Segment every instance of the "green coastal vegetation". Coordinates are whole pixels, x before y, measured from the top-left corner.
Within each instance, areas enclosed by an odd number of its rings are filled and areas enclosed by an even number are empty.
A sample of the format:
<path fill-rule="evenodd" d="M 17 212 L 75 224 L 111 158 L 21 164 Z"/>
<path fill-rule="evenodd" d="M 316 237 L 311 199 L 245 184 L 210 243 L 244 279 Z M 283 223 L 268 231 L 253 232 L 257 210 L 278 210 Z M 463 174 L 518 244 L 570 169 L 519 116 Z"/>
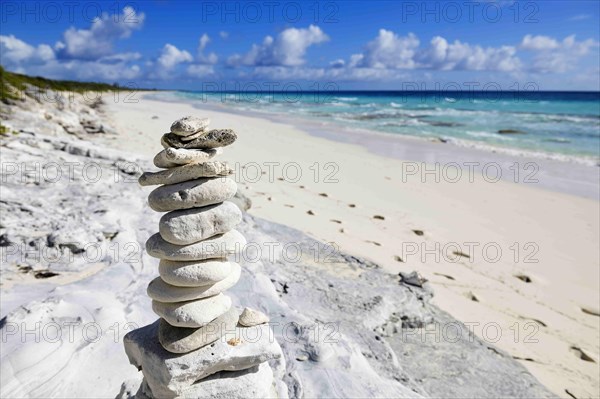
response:
<path fill-rule="evenodd" d="M 64 92 L 82 93 L 89 92 L 102 92 L 129 91 L 133 88 L 119 86 L 117 83 L 111 84 L 95 82 L 83 82 L 67 80 L 58 80 L 48 79 L 41 77 L 34 77 L 7 71 L 0 65 L 0 99 L 3 103 L 9 100 L 19 100 L 23 92 L 32 86 L 40 91 L 50 90 Z M 135 90 L 155 90 L 153 89 L 143 89 L 135 88 Z"/>

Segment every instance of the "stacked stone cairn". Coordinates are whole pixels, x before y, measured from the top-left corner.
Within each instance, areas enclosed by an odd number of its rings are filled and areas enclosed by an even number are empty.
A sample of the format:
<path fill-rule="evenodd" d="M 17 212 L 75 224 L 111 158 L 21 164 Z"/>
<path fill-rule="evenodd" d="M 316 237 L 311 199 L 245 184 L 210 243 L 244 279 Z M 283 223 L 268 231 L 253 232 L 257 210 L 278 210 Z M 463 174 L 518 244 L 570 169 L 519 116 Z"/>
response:
<path fill-rule="evenodd" d="M 152 309 L 161 318 L 151 324 L 128 333 L 124 339 L 125 349 L 131 363 L 143 372 L 143 380 L 136 398 L 258 398 L 286 396 L 268 362 L 281 365 L 282 352 L 267 324 L 269 318 L 260 312 L 246 308 L 241 315 L 224 292 L 238 282 L 241 272 L 240 265 L 227 259 L 240 252 L 247 241 L 234 227 L 243 219 L 240 209 L 228 200 L 235 195 L 237 188 L 235 181 L 229 177 L 234 172 L 226 162 L 212 160 L 224 147 L 233 143 L 238 136 L 230 129 L 208 130 L 209 120 L 186 116 L 172 124 L 170 133 L 163 135 L 161 142 L 164 149 L 154 157 L 154 165 L 165 170 L 153 173 L 144 173 L 138 181 L 142 186 L 161 185 L 150 193 L 148 200 L 150 207 L 157 212 L 166 212 L 159 221 L 159 232 L 147 239 L 146 248 L 149 255 L 161 259 L 158 268 L 159 276 L 150 282 L 147 293 L 152 300 Z"/>

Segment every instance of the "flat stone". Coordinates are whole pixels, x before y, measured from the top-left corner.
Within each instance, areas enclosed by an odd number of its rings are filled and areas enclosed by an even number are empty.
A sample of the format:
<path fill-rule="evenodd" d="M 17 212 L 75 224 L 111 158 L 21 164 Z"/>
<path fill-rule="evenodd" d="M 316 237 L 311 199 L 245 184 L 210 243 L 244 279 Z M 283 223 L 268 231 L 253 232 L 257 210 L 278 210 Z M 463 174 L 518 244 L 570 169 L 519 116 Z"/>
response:
<path fill-rule="evenodd" d="M 166 303 L 177 302 L 182 302 L 204 298 L 216 295 L 230 288 L 238 282 L 241 272 L 241 267 L 237 264 L 233 265 L 230 275 L 224 279 L 214 284 L 196 287 L 180 287 L 171 285 L 165 282 L 159 277 L 156 278 L 150 282 L 147 288 L 147 293 L 150 298 L 157 301 Z M 243 324 L 247 326 L 256 325 L 254 324 Z"/>
<path fill-rule="evenodd" d="M 221 177 L 215 178 L 204 178 L 173 184 L 158 187 L 151 192 L 148 197 L 148 202 L 151 208 L 158 212 L 164 212 L 181 209 L 186 209 L 205 206 L 223 202 L 234 196 L 237 189 L 237 185 L 233 179 Z"/>
<path fill-rule="evenodd" d="M 165 303 L 152 300 L 152 308 L 155 313 L 166 320 L 170 324 L 174 326 L 194 328 L 201 327 L 223 314 L 231 308 L 231 298 L 221 293 L 212 297 L 185 302 L 171 303 Z"/>
<path fill-rule="evenodd" d="M 124 337 L 125 350 L 131 364 L 141 369 L 153 396 L 163 398 L 172 398 L 177 396 L 188 397 L 204 397 L 196 396 L 198 392 L 188 395 L 191 389 L 195 390 L 202 384 L 222 378 L 224 373 L 219 376 L 214 373 L 226 371 L 246 370 L 268 361 L 281 358 L 282 354 L 281 349 L 274 338 L 268 325 L 264 325 L 252 327 L 237 327 L 233 332 L 228 332 L 215 342 L 185 354 L 174 354 L 164 349 L 157 338 L 159 326 L 159 320 L 149 325 L 130 332 Z M 217 388 L 224 388 L 224 398 L 228 398 L 227 393 L 227 387 L 220 385 L 213 388 L 212 393 L 219 395 Z M 237 378 L 226 378 L 229 384 L 233 385 L 238 383 Z M 233 339 L 239 339 L 240 343 L 236 345 L 227 344 Z M 236 375 L 226 373 L 232 377 Z"/>
<path fill-rule="evenodd" d="M 259 311 L 246 307 L 242 312 L 239 318 L 239 324 L 243 326 L 250 327 L 270 322 L 269 321 L 269 317 L 265 314 Z"/>
<path fill-rule="evenodd" d="M 182 246 L 170 243 L 166 241 L 157 233 L 150 237 L 146 243 L 146 250 L 149 255 L 156 258 L 179 261 L 187 261 L 217 258 L 224 258 L 230 255 L 241 252 L 246 243 L 245 239 L 237 230 L 233 230 L 196 243 Z"/>
<path fill-rule="evenodd" d="M 161 259 L 159 265 L 159 273 L 162 279 L 168 284 L 181 287 L 196 287 L 214 284 L 226 278 L 230 273 L 234 263 L 229 262 L 225 259 L 211 259 L 195 261 L 174 261 Z"/>
<path fill-rule="evenodd" d="M 222 203 L 199 208 L 194 208 L 169 212 L 162 216 L 159 223 L 159 231 L 163 239 L 171 243 L 179 245 L 185 245 L 200 241 L 218 234 L 224 233 L 232 229 L 242 221 L 242 214 L 239 208 L 231 202 L 226 201 Z"/>
<path fill-rule="evenodd" d="M 204 131 L 208 127 L 210 123 L 210 118 L 200 118 L 192 116 L 186 116 L 175 121 L 171 126 L 170 131 L 174 134 L 180 136 L 189 136 L 195 133 Z"/>
<path fill-rule="evenodd" d="M 210 322 L 204 326 L 199 328 L 192 328 L 176 327 L 171 325 L 163 319 L 160 319 L 158 334 L 159 341 L 166 350 L 172 353 L 187 353 L 209 344 L 221 338 L 225 333 L 234 331 L 237 325 L 239 314 L 238 310 L 233 307 L 230 310 Z"/>
<path fill-rule="evenodd" d="M 204 177 L 212 177 L 227 176 L 232 174 L 233 170 L 227 162 L 215 161 L 208 161 L 210 162 L 184 165 L 157 172 L 144 172 L 140 177 L 138 181 L 141 186 L 172 184 L 193 180 Z"/>
<path fill-rule="evenodd" d="M 287 387 L 282 383 L 286 390 L 286 392 L 272 391 L 272 386 L 268 385 L 270 380 L 272 385 L 274 383 L 273 372 L 268 363 L 263 363 L 248 369 L 239 371 L 224 371 L 216 373 L 202 380 L 195 383 L 189 388 L 180 393 L 177 397 L 184 399 L 257 399 L 272 398 L 287 399 Z M 146 379 L 143 380 L 135 396 L 136 399 L 150 399 L 161 396 L 154 395 L 149 387 Z"/>
<path fill-rule="evenodd" d="M 168 133 L 162 136 L 161 143 L 165 148 L 169 147 L 191 149 L 203 149 L 223 147 L 232 144 L 237 138 L 236 133 L 230 129 L 215 129 L 209 131 L 200 137 L 190 141 L 182 141 L 180 136 L 172 133 Z"/>
<path fill-rule="evenodd" d="M 168 168 L 193 163 L 200 163 L 205 162 L 222 153 L 222 149 L 219 148 L 202 150 L 196 149 L 178 149 L 169 147 L 164 149 L 154 157 L 153 162 L 156 167 L 163 168 Z"/>

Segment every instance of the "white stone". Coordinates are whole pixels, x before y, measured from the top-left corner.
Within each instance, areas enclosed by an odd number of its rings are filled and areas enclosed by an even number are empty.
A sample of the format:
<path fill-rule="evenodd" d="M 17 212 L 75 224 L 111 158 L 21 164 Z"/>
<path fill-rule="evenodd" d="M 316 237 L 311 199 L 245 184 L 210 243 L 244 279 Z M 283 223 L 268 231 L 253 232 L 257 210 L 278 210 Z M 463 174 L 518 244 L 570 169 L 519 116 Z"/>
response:
<path fill-rule="evenodd" d="M 245 370 L 282 356 L 281 349 L 273 337 L 268 325 L 264 325 L 246 328 L 238 327 L 235 331 L 229 332 L 218 340 L 197 350 L 181 355 L 174 355 L 163 348 L 157 340 L 159 320 L 152 324 L 135 330 L 127 334 L 124 338 L 125 349 L 131 364 L 141 369 L 154 397 L 171 398 L 181 395 L 185 397 L 197 397 L 198 392 L 187 396 L 188 389 L 197 389 L 199 384 L 204 384 L 216 378 L 224 378 L 225 375 L 218 376 L 213 374 L 223 371 Z M 226 378 L 229 384 L 236 384 L 242 378 Z M 217 395 L 218 389 L 227 389 L 221 385 L 210 392 Z M 235 374 L 226 374 L 230 377 L 235 377 Z M 236 345 L 231 344 L 235 339 Z M 255 383 L 263 379 L 259 378 Z M 230 397 L 225 394 L 224 398 Z"/>
<path fill-rule="evenodd" d="M 233 170 L 227 162 L 215 161 L 210 161 L 203 163 L 189 164 L 175 167 L 157 172 L 144 172 L 138 180 L 139 184 L 143 186 L 169 184 L 173 184 L 205 177 L 214 177 L 227 176 L 232 174 Z"/>
<path fill-rule="evenodd" d="M 230 274 L 224 279 L 214 284 L 197 287 L 179 287 L 168 284 L 158 277 L 151 281 L 148 286 L 147 291 L 148 296 L 154 300 L 168 303 L 189 301 L 204 298 L 216 295 L 230 288 L 238 282 L 241 272 L 241 267 L 235 263 Z M 247 326 L 255 325 L 261 323 L 243 325 Z"/>
<path fill-rule="evenodd" d="M 210 118 L 199 118 L 192 116 L 186 116 L 175 121 L 171 126 L 170 131 L 175 134 L 181 136 L 189 136 L 195 134 L 193 133 L 202 132 L 209 126 L 210 122 Z"/>
<path fill-rule="evenodd" d="M 239 318 L 239 324 L 243 326 L 250 327 L 270 322 L 269 321 L 269 317 L 265 314 L 259 311 L 246 307 L 242 312 Z"/>
<path fill-rule="evenodd" d="M 203 150 L 199 149 L 180 149 L 168 147 L 164 149 L 155 156 L 153 162 L 156 167 L 163 168 L 169 168 L 187 164 L 205 162 L 222 153 L 224 151 L 220 148 Z"/>
<path fill-rule="evenodd" d="M 222 280 L 228 276 L 234 264 L 233 262 L 229 262 L 225 259 L 211 259 L 195 261 L 174 261 L 161 259 L 159 265 L 159 273 L 162 279 L 167 283 L 175 286 L 184 287 L 198 287 L 213 284 Z"/>
<path fill-rule="evenodd" d="M 155 258 L 179 261 L 187 261 L 217 258 L 224 258 L 230 255 L 240 252 L 246 243 L 244 236 L 236 230 L 232 230 L 227 232 L 196 243 L 182 246 L 170 243 L 164 240 L 158 232 L 150 237 L 146 243 L 146 250 L 149 255 Z"/>
<path fill-rule="evenodd" d="M 163 319 L 160 319 L 159 325 L 158 336 L 159 341 L 166 350 L 173 353 L 187 353 L 209 344 L 219 339 L 228 332 L 234 331 L 238 323 L 239 313 L 233 306 L 230 310 L 202 327 L 198 328 L 188 328 L 172 326 Z"/>
<path fill-rule="evenodd" d="M 162 186 L 155 189 L 149 194 L 148 201 L 151 208 L 158 212 L 166 212 L 174 210 L 201 207 L 218 203 L 225 201 L 234 196 L 237 190 L 237 185 L 232 178 L 218 177 L 216 178 L 202 178 L 190 181 Z"/>
<path fill-rule="evenodd" d="M 222 234 L 232 229 L 242 221 L 242 214 L 239 208 L 231 202 L 225 201 L 223 203 L 200 208 L 194 208 L 183 210 L 172 211 L 162 216 L 159 223 L 159 231 L 163 239 L 171 243 L 179 245 L 185 245 L 200 241 L 218 234 Z"/>
<path fill-rule="evenodd" d="M 152 300 L 152 308 L 155 313 L 166 320 L 170 324 L 174 326 L 195 328 L 193 327 L 201 327 L 228 311 L 231 307 L 232 302 L 231 298 L 221 293 L 215 296 L 202 299 L 185 302 L 171 303 L 165 303 Z"/>

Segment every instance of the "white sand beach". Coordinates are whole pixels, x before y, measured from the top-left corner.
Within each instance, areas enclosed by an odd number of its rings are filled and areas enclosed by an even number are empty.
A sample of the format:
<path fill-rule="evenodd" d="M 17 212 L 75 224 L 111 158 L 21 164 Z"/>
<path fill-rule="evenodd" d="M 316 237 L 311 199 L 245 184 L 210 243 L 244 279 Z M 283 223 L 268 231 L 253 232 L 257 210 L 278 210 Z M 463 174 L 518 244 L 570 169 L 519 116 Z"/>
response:
<path fill-rule="evenodd" d="M 592 397 L 597 395 L 600 332 L 599 303 L 600 260 L 598 251 L 600 210 L 593 183 L 598 174 L 598 167 L 583 167 L 555 162 L 539 162 L 539 175 L 547 179 L 545 184 L 516 184 L 504 179 L 493 181 L 477 167 L 471 178 L 464 169 L 461 180 L 454 182 L 453 161 L 460 165 L 482 159 L 481 152 L 439 143 L 430 143 L 393 137 L 384 141 L 413 157 L 400 158 L 378 154 L 362 145 L 332 140 L 309 133 L 293 125 L 256 116 L 240 115 L 211 108 L 199 109 L 187 103 L 159 101 L 144 96 L 139 102 L 110 104 L 107 113 L 121 135 L 102 138 L 108 145 L 152 158 L 161 148 L 160 138 L 174 120 L 185 115 L 210 117 L 211 127 L 235 129 L 239 137 L 222 158 L 235 161 L 236 178 L 242 190 L 252 201 L 251 214 L 296 228 L 347 252 L 370 259 L 392 273 L 418 271 L 433 284 L 437 306 L 469 325 L 477 336 L 507 352 L 517 359 L 545 385 L 561 397 Z M 447 163 L 438 164 L 439 180 L 434 173 L 425 174 L 425 165 L 414 161 L 423 160 L 438 148 L 443 149 Z M 483 156 L 489 161 L 506 162 L 506 156 L 490 153 Z M 568 176 L 579 176 L 583 179 L 574 179 L 570 187 Z M 513 158 L 521 164 L 533 160 Z M 439 333 L 451 333 L 441 326 Z"/>

